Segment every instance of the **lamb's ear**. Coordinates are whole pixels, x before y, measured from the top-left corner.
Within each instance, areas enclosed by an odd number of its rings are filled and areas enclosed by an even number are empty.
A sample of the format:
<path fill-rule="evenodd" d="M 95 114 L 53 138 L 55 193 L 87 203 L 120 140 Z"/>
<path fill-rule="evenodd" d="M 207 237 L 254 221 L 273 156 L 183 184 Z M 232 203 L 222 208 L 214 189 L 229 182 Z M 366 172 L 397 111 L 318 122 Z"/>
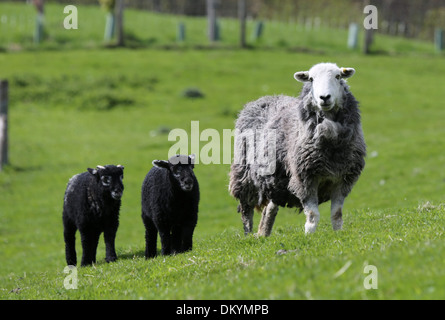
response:
<path fill-rule="evenodd" d="M 153 165 L 161 168 L 165 168 L 168 169 L 169 167 L 169 162 L 164 160 L 153 160 L 152 163 Z"/>
<path fill-rule="evenodd" d="M 192 168 L 194 168 L 195 160 L 196 157 L 195 154 L 191 154 L 190 156 L 189 154 L 189 159 L 190 163 L 192 166 Z"/>
<path fill-rule="evenodd" d="M 299 71 L 301 72 L 297 72 L 294 74 L 294 78 L 298 81 L 302 82 L 306 82 L 309 81 L 309 72 L 307 71 Z"/>
<path fill-rule="evenodd" d="M 353 68 L 340 68 L 341 70 L 341 77 L 345 79 L 345 78 L 349 78 L 353 76 L 355 72 L 355 69 Z"/>
<path fill-rule="evenodd" d="M 97 175 L 97 173 L 98 173 L 96 169 L 88 168 L 87 167 L 88 172 L 93 175 Z"/>
<path fill-rule="evenodd" d="M 123 169 L 121 170 L 124 170 L 124 166 L 123 166 L 119 164 L 118 163 L 117 168 Z"/>

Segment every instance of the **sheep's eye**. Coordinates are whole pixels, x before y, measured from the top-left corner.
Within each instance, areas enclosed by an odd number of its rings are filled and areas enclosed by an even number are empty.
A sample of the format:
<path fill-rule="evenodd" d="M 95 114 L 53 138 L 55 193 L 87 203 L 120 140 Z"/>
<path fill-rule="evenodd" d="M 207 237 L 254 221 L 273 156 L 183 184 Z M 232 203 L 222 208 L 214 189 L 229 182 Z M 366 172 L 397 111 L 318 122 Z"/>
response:
<path fill-rule="evenodd" d="M 174 166 L 173 168 L 173 172 L 174 174 L 178 174 L 180 173 L 182 169 L 181 166 Z"/>
<path fill-rule="evenodd" d="M 340 75 L 338 73 L 338 76 L 337 74 L 335 78 L 338 80 L 340 79 Z"/>
<path fill-rule="evenodd" d="M 313 78 L 311 76 L 309 79 L 310 82 L 313 82 Z"/>
<path fill-rule="evenodd" d="M 107 176 L 102 176 L 101 178 L 103 185 L 107 186 L 110 185 L 111 181 L 111 177 Z"/>

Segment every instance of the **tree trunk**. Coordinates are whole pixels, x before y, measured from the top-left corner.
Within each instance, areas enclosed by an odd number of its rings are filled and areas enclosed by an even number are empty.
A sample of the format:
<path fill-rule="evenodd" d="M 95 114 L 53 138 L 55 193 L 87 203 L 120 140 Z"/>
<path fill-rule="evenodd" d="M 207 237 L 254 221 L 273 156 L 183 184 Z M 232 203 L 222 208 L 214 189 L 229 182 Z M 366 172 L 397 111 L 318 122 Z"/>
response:
<path fill-rule="evenodd" d="M 238 0 L 238 14 L 240 22 L 240 47 L 245 49 L 246 45 L 246 0 Z"/>
<path fill-rule="evenodd" d="M 116 13 L 116 20 L 117 40 L 117 46 L 123 46 L 125 45 L 124 36 L 124 24 L 123 20 L 124 4 L 124 0 L 117 0 Z"/>

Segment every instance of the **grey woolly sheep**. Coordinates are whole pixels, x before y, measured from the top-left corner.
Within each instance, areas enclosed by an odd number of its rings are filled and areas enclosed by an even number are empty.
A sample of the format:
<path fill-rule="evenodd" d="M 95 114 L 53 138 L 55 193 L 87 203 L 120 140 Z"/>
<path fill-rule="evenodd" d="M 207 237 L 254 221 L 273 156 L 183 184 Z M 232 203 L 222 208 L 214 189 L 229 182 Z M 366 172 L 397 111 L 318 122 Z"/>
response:
<path fill-rule="evenodd" d="M 193 235 L 197 223 L 198 215 L 198 208 L 200 196 L 198 182 L 193 171 L 194 165 L 194 155 L 189 156 L 185 155 L 177 155 L 172 157 L 168 161 L 162 160 L 155 160 L 152 162 L 154 166 L 150 170 L 143 181 L 141 195 L 142 219 L 146 229 L 145 237 L 146 241 L 145 257 L 150 258 L 156 256 L 157 250 L 157 237 L 158 231 L 160 236 L 162 248 L 161 253 L 167 255 L 174 253 L 181 253 L 192 249 Z"/>
<path fill-rule="evenodd" d="M 77 261 L 75 246 L 75 234 L 78 228 L 81 236 L 81 242 L 83 251 L 81 263 L 82 267 L 96 262 L 96 252 L 100 235 L 103 231 L 106 248 L 106 261 L 111 262 L 117 259 L 115 248 L 115 238 L 119 223 L 118 219 L 122 196 L 124 188 L 122 180 L 124 167 L 120 165 L 108 165 L 106 166 L 98 166 L 94 169 L 90 168 L 85 172 L 73 176 L 68 182 L 65 194 L 63 208 L 63 218 L 66 261 L 68 265 L 76 265 Z"/>
<path fill-rule="evenodd" d="M 266 96 L 246 104 L 236 122 L 234 161 L 231 166 L 229 188 L 230 194 L 239 200 L 238 211 L 241 213 L 245 234 L 252 232 L 254 207 L 263 212 L 258 231 L 259 235 L 268 236 L 271 232 L 279 206 L 297 207 L 306 214 L 305 233 L 315 232 L 319 219 L 318 205 L 331 199 L 331 219 L 333 230 L 342 229 L 342 210 L 344 201 L 363 170 L 365 163 L 366 148 L 361 125 L 358 103 L 350 91 L 345 79 L 351 77 L 356 71 L 351 68 L 340 68 L 331 63 L 319 63 L 307 71 L 294 73 L 295 80 L 305 82 L 299 98 L 284 96 Z"/>

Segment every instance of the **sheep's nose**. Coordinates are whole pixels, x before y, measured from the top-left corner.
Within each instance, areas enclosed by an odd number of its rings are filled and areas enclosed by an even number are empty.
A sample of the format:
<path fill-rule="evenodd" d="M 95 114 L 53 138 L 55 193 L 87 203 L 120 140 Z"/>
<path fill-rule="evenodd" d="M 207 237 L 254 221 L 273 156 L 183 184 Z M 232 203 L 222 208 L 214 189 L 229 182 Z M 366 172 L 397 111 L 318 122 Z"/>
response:
<path fill-rule="evenodd" d="M 328 95 L 322 96 L 320 96 L 320 99 L 324 101 L 326 103 L 331 97 L 331 96 L 329 93 Z"/>

